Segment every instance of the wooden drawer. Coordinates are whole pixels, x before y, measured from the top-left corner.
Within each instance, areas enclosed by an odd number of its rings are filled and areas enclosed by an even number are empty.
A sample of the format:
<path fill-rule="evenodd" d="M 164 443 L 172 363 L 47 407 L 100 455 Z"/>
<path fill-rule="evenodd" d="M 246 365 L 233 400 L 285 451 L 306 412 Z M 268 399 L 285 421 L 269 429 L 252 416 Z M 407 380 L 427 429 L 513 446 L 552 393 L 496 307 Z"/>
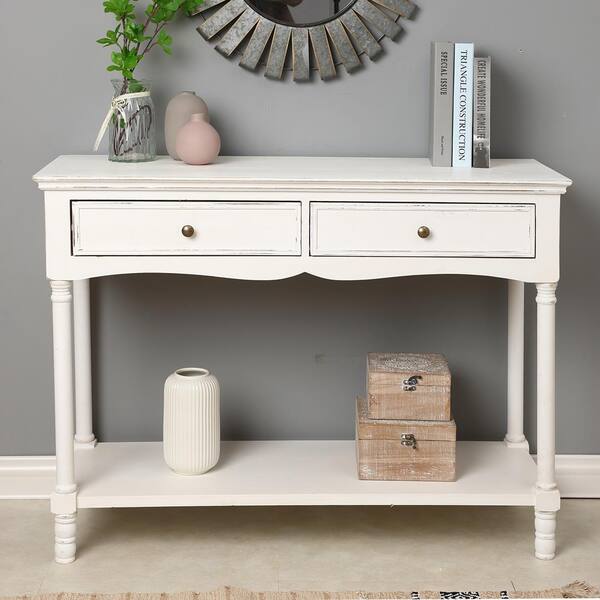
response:
<path fill-rule="evenodd" d="M 310 223 L 311 235 L 310 244 L 311 256 L 366 256 L 531 257 L 535 257 L 535 205 L 525 204 L 395 203 L 311 202 Z M 425 225 L 431 233 L 425 238 L 419 237 L 418 230 Z"/>
<path fill-rule="evenodd" d="M 163 201 L 72 201 L 73 247 L 74 255 L 260 255 L 301 255 L 301 202 L 227 202 Z M 193 227 L 193 234 L 189 237 L 184 236 L 182 230 L 185 225 Z"/>

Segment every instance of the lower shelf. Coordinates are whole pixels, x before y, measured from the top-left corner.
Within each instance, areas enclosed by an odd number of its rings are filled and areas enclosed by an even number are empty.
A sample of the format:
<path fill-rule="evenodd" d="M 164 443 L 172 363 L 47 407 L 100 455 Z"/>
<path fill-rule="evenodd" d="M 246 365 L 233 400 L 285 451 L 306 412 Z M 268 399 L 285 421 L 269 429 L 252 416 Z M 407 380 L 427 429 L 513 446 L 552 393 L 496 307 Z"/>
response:
<path fill-rule="evenodd" d="M 200 476 L 184 476 L 173 473 L 163 462 L 162 443 L 100 443 L 96 448 L 76 450 L 76 474 L 79 487 L 78 504 L 79 508 L 184 506 L 264 506 L 287 505 L 477 505 L 528 506 L 534 504 L 535 463 L 526 450 L 507 448 L 503 442 L 457 442 L 457 481 L 449 483 L 361 481 L 357 478 L 354 441 L 248 441 L 250 442 L 223 442 L 220 462 L 211 472 Z"/>

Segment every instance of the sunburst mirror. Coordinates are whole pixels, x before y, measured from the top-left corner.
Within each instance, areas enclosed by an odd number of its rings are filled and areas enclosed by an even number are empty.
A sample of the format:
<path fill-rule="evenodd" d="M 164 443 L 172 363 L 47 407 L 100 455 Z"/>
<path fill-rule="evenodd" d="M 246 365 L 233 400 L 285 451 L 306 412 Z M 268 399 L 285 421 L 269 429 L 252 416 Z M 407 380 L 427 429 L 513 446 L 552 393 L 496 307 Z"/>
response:
<path fill-rule="evenodd" d="M 363 66 L 361 58 L 363 54 L 372 60 L 379 56 L 383 49 L 380 41 L 385 37 L 396 40 L 403 30 L 398 20 L 413 16 L 415 6 L 411 0 L 205 0 L 196 13 L 205 18 L 197 30 L 207 40 L 216 41 L 216 50 L 226 57 L 241 55 L 239 65 L 252 71 L 265 66 L 265 76 L 272 79 L 282 79 L 287 66 L 292 70 L 294 82 L 309 81 L 311 68 L 318 69 L 322 80 L 334 79 L 341 64 L 349 74 Z"/>

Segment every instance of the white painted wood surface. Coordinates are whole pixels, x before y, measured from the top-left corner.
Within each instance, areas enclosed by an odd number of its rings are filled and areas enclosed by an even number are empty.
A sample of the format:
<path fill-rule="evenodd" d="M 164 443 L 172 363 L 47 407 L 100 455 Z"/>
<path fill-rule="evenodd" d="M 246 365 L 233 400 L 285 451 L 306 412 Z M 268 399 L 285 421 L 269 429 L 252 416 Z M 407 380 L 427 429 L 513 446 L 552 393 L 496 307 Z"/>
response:
<path fill-rule="evenodd" d="M 407 190 L 430 191 L 511 191 L 547 194 L 562 194 L 571 183 L 569 179 L 534 160 L 526 159 L 493 159 L 490 169 L 473 169 L 433 168 L 427 158 L 309 157 L 263 157 L 255 156 L 235 157 L 220 157 L 215 164 L 198 167 L 187 165 L 164 156 L 153 162 L 132 164 L 114 163 L 99 155 L 60 156 L 35 175 L 35 180 L 42 190 L 90 190 L 103 191 L 115 189 L 156 190 L 168 191 L 185 189 L 218 190 L 253 189 L 282 191 L 299 190 L 304 192 L 318 190 L 345 191 L 400 191 Z"/>
<path fill-rule="evenodd" d="M 75 561 L 76 544 L 75 539 L 76 486 L 74 468 L 74 415 L 72 321 L 73 317 L 72 308 L 73 298 L 71 281 L 50 280 L 53 324 L 54 386 L 55 412 L 56 467 L 56 483 L 54 492 L 51 497 L 51 506 L 55 515 L 55 562 L 66 564 Z"/>
<path fill-rule="evenodd" d="M 554 473 L 554 292 L 559 276 L 560 197 L 571 181 L 534 160 L 494 160 L 490 169 L 433 168 L 427 159 L 222 157 L 214 166 L 192 167 L 165 158 L 137 165 L 114 164 L 99 156 L 60 157 L 34 176 L 45 195 L 46 249 L 47 274 L 53 289 L 54 343 L 57 448 L 57 487 L 50 501 L 56 520 L 56 560 L 66 563 L 75 556 L 75 507 L 241 504 L 467 504 L 534 505 L 536 513 L 536 556 L 545 559 L 554 557 L 556 512 L 561 504 Z M 149 272 L 179 273 L 262 280 L 282 278 L 304 273 L 337 280 L 357 280 L 428 274 L 470 274 L 511 279 L 509 317 L 509 421 L 506 438 L 520 439 L 522 431 L 522 282 L 538 285 L 538 453 L 537 477 L 525 443 L 460 443 L 456 483 L 360 482 L 355 473 L 353 442 L 258 442 L 226 445 L 226 461 L 197 481 L 171 474 L 162 460 L 160 445 L 110 444 L 77 452 L 77 478 L 73 477 L 73 411 L 71 323 L 71 282 L 106 275 Z M 181 240 L 181 228 L 201 205 L 220 215 L 210 244 L 201 237 Z M 317 221 L 311 229 L 311 206 L 323 207 L 327 202 L 362 208 L 331 220 L 324 229 Z M 76 321 L 78 344 L 87 344 L 88 315 L 81 311 Z M 422 241 L 413 236 L 422 218 L 433 219 L 432 237 Z M 79 428 L 90 433 L 89 401 L 81 394 Z M 278 205 L 296 207 L 280 222 L 269 209 Z M 342 252 L 344 256 L 311 256 L 311 247 Z M 83 202 L 96 207 L 87 222 L 81 218 Z M 294 256 L 267 256 L 290 248 L 292 230 Z M 251 216 L 230 221 L 231 209 Z M 71 219 L 75 207 L 75 246 L 72 242 Z M 375 256 L 352 256 L 366 249 Z M 158 219 L 150 207 L 162 207 Z M 381 256 L 390 251 L 401 255 Z"/>
<path fill-rule="evenodd" d="M 66 564 L 71 563 L 75 560 L 76 546 L 76 515 L 73 513 L 69 514 L 59 514 L 55 515 L 55 561 L 60 564 Z"/>
<path fill-rule="evenodd" d="M 457 447 L 457 481 L 451 482 L 360 481 L 356 476 L 355 441 L 249 441 L 245 442 L 223 442 L 220 462 L 213 470 L 200 477 L 176 476 L 163 461 L 161 443 L 101 443 L 91 452 L 77 451 L 78 504 L 79 508 L 156 506 L 382 505 L 493 505 L 532 506 L 536 500 L 532 482 L 535 478 L 535 463 L 526 450 L 510 450 L 501 442 L 458 442 Z"/>
<path fill-rule="evenodd" d="M 55 414 L 55 430 L 57 465 L 56 470 L 56 494 L 72 494 L 76 489 L 74 474 L 74 402 L 73 382 L 72 309 L 72 283 L 68 281 L 60 281 L 50 280 L 53 324 L 54 384 Z"/>
<path fill-rule="evenodd" d="M 560 196 L 570 183 L 568 179 L 533 160 L 496 160 L 490 169 L 432 168 L 427 159 L 224 157 L 215 165 L 195 167 L 163 158 L 154 162 L 131 165 L 111 163 L 98 156 L 59 157 L 34 177 L 46 194 L 46 225 L 48 278 L 74 280 L 114 274 L 149 272 L 191 274 L 261 280 L 285 278 L 304 273 L 335 280 L 354 280 L 425 274 L 463 274 L 492 276 L 534 283 L 557 281 L 559 277 L 558 248 Z M 169 252 L 182 256 L 174 261 L 171 256 L 147 256 L 144 249 L 136 256 L 75 256 L 82 249 L 75 245 L 75 253 L 64 231 L 70 230 L 72 202 L 85 201 L 96 202 L 168 202 L 174 206 L 184 202 L 234 203 L 301 202 L 301 252 L 282 260 L 279 256 L 219 256 L 224 248 L 212 247 L 210 257 L 196 256 L 185 250 L 201 242 L 200 236 L 186 246 L 175 241 Z M 435 255 L 413 256 L 319 256 L 317 261 L 310 253 L 310 204 L 318 202 L 350 202 L 355 203 L 395 203 L 426 204 L 435 213 L 435 204 L 516 205 L 535 209 L 535 255 L 525 260 L 515 260 L 514 247 L 505 258 L 476 255 L 467 261 L 461 256 Z M 510 224 L 498 224 L 484 237 L 484 243 L 492 233 L 496 240 L 510 239 L 513 234 Z M 135 230 L 122 231 L 121 241 L 136 245 Z M 479 234 L 463 224 L 461 230 L 463 236 Z M 238 234 L 251 235 L 254 231 L 248 222 L 248 229 L 241 228 Z M 435 244 L 441 232 L 437 230 L 427 242 Z M 277 244 L 271 244 L 270 253 L 280 254 Z M 89 248 L 92 254 L 102 253 L 102 247 Z M 529 257 L 532 249 L 529 245 L 524 252 Z M 459 236 L 454 227 L 448 235 Z M 148 242 L 153 248 L 156 241 L 153 237 Z"/>
<path fill-rule="evenodd" d="M 548 207 L 548 220 L 537 226 L 537 256 L 531 259 L 502 258 L 422 257 L 355 257 L 312 257 L 308 255 L 307 214 L 303 219 L 303 254 L 299 256 L 200 256 L 186 255 L 162 256 L 73 256 L 68 238 L 64 239 L 64 231 L 69 222 L 67 198 L 63 203 L 49 204 L 46 219 L 46 238 L 56 240 L 55 251 L 46 256 L 46 272 L 48 277 L 68 278 L 73 280 L 121 274 L 144 273 L 161 273 L 199 275 L 247 280 L 270 280 L 283 279 L 306 273 L 330 280 L 368 280 L 402 276 L 454 274 L 486 276 L 517 280 L 533 283 L 557 280 L 559 276 L 558 249 L 550 243 L 553 238 L 552 224 L 558 215 L 559 205 L 557 196 L 555 205 Z M 537 214 L 542 211 L 538 205 Z"/>
<path fill-rule="evenodd" d="M 300 255 L 301 251 L 301 202 L 214 202 L 76 201 L 72 203 L 73 243 L 73 254 L 98 256 L 119 255 Z M 189 237 L 183 236 L 182 229 L 186 226 L 192 226 L 195 232 Z"/>
<path fill-rule="evenodd" d="M 366 203 L 311 202 L 311 256 L 429 256 L 446 257 L 450 256 L 517 257 L 533 257 L 535 253 L 535 205 L 434 203 L 426 204 L 364 202 Z M 417 233 L 420 227 L 427 227 L 430 231 L 429 237 L 422 238 Z"/>
<path fill-rule="evenodd" d="M 555 539 L 556 521 L 556 512 L 560 506 L 560 496 L 556 482 L 555 465 L 555 327 L 556 283 L 537 284 L 537 396 L 537 462 L 535 538 L 535 554 L 537 558 L 544 560 L 554 559 L 556 547 Z"/>
<path fill-rule="evenodd" d="M 55 456 L 0 456 L 0 500 L 7 499 L 15 500 L 22 499 L 49 499 L 55 483 Z M 556 472 L 561 498 L 600 498 L 600 455 L 556 455 Z"/>
<path fill-rule="evenodd" d="M 75 395 L 76 412 L 75 441 L 77 446 L 90 448 L 95 446 L 97 440 L 93 432 L 92 405 L 92 370 L 91 347 L 90 302 L 90 284 L 89 279 L 73 281 L 74 340 Z"/>
<path fill-rule="evenodd" d="M 508 316 L 507 321 L 508 347 L 507 368 L 508 372 L 507 383 L 507 432 L 505 438 L 507 446 L 529 448 L 524 433 L 524 342 L 525 338 L 524 321 L 524 284 L 519 281 L 508 280 Z"/>

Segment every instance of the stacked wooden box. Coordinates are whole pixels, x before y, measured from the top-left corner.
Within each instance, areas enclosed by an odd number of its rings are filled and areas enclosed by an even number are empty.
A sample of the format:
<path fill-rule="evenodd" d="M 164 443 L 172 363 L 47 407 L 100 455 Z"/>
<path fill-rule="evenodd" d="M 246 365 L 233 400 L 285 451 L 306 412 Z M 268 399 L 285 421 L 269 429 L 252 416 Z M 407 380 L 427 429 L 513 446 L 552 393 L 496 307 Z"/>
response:
<path fill-rule="evenodd" d="M 356 429 L 357 459 L 359 478 L 369 480 L 400 480 L 453 481 L 455 477 L 456 447 L 456 425 L 451 416 L 451 376 L 446 359 L 440 354 L 369 353 L 367 359 L 367 398 L 357 398 Z"/>

